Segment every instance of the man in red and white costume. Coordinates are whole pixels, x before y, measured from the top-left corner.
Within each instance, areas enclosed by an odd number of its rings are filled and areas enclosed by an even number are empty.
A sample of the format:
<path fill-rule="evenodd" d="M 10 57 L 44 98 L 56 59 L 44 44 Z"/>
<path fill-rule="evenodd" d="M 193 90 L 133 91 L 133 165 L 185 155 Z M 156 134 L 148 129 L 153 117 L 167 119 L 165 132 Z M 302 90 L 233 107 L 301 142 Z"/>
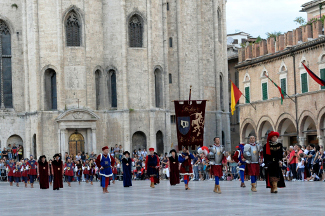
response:
<path fill-rule="evenodd" d="M 67 179 L 68 186 L 71 187 L 72 178 L 74 177 L 74 173 L 73 171 L 75 166 L 73 162 L 72 163 L 70 158 L 67 158 L 67 162 L 66 162 L 64 167 L 65 175 L 65 176 L 69 177 Z"/>
<path fill-rule="evenodd" d="M 115 159 L 110 155 L 109 154 L 109 150 L 108 146 L 106 146 L 102 148 L 103 153 L 99 155 L 98 156 L 96 160 L 97 167 L 100 169 L 99 174 L 101 178 L 101 186 L 103 189 L 103 193 L 108 193 L 107 188 L 110 182 L 110 178 L 113 174 L 112 171 L 111 166 L 115 164 Z"/>
<path fill-rule="evenodd" d="M 158 156 L 154 154 L 154 148 L 149 148 L 149 155 L 146 156 L 145 167 L 145 171 L 148 175 L 150 178 L 151 183 L 150 187 L 153 188 L 155 188 L 154 183 L 154 177 L 157 176 L 158 176 L 158 171 L 160 163 L 159 158 Z"/>
<path fill-rule="evenodd" d="M 27 163 L 27 164 L 29 167 L 29 177 L 31 185 L 31 188 L 33 188 L 33 184 L 35 180 L 37 177 L 37 169 L 38 163 L 34 160 L 33 155 L 30 155 L 30 159 Z"/>

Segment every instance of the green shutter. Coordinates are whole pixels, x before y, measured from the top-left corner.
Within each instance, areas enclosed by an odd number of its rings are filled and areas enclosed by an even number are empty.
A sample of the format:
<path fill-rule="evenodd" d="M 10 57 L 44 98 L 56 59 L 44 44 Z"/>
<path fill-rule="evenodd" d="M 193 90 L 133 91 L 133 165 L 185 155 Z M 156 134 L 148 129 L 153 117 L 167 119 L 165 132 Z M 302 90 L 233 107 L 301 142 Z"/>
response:
<path fill-rule="evenodd" d="M 245 96 L 246 98 L 245 103 L 250 103 L 250 87 L 245 87 Z"/>
<path fill-rule="evenodd" d="M 325 69 L 321 69 L 320 72 L 320 76 L 322 80 L 325 80 Z M 325 86 L 321 86 L 321 89 L 325 89 Z"/>
<path fill-rule="evenodd" d="M 307 77 L 307 73 L 303 73 L 305 74 L 301 74 L 301 81 L 302 89 L 302 93 L 304 93 L 308 92 L 308 88 Z"/>
<path fill-rule="evenodd" d="M 267 100 L 268 99 L 267 84 L 268 83 L 262 83 L 262 90 L 263 100 Z"/>
<path fill-rule="evenodd" d="M 281 79 L 281 87 L 282 91 L 286 93 L 287 95 L 286 84 L 286 78 L 282 78 L 284 79 Z M 285 94 L 284 95 L 285 97 Z"/>

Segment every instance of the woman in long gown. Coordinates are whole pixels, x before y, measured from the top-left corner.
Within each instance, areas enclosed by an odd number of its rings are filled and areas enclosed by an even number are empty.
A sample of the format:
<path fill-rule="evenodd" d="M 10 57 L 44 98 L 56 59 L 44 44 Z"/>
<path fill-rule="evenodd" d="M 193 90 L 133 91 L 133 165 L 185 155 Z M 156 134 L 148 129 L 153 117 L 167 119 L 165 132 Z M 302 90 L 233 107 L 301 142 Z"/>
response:
<path fill-rule="evenodd" d="M 179 164 L 177 154 L 175 149 L 172 149 L 170 152 L 171 156 L 169 158 L 169 166 L 168 164 L 170 175 L 170 185 L 174 186 L 175 185 L 180 183 L 179 172 Z"/>
<path fill-rule="evenodd" d="M 50 174 L 49 170 L 49 166 L 45 155 L 41 155 L 38 161 L 38 173 L 39 177 L 40 189 L 48 189 L 49 187 L 49 174 Z"/>
<path fill-rule="evenodd" d="M 132 186 L 132 174 L 131 170 L 132 162 L 130 158 L 130 153 L 127 151 L 126 151 L 123 153 L 124 157 L 122 160 L 122 164 L 123 182 L 123 186 L 126 187 Z"/>

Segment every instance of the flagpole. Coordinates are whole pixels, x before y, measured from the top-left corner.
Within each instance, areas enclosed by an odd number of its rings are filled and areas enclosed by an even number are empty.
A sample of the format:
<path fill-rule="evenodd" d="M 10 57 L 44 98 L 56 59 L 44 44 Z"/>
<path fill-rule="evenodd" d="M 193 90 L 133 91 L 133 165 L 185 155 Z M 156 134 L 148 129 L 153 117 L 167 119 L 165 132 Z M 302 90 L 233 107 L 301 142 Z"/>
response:
<path fill-rule="evenodd" d="M 192 104 L 190 103 L 191 99 L 191 91 L 192 85 L 190 85 L 189 99 L 189 104 Z"/>
<path fill-rule="evenodd" d="M 255 108 L 249 101 L 249 103 L 256 111 L 256 106 Z M 244 94 L 241 95 L 244 96 L 245 99 L 248 100 Z"/>
<path fill-rule="evenodd" d="M 275 84 L 273 80 L 265 73 L 263 74 L 274 84 Z M 290 98 L 295 104 L 295 101 L 288 95 L 286 94 L 288 93 L 284 92 L 286 96 L 288 96 L 289 100 Z M 281 88 L 281 90 L 282 90 L 282 89 Z"/>

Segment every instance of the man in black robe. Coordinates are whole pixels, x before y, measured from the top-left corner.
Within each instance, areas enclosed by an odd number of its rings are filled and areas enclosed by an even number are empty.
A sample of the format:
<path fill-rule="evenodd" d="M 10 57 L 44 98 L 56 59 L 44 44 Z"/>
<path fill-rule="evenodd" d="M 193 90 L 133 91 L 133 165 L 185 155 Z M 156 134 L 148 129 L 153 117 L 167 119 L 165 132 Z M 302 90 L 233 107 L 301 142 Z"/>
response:
<path fill-rule="evenodd" d="M 170 174 L 170 185 L 172 185 L 172 186 L 180 183 L 179 172 L 179 166 L 178 157 L 175 149 L 172 149 L 170 152 L 171 156 L 169 158 L 169 164 L 168 166 Z"/>
<path fill-rule="evenodd" d="M 52 162 L 52 166 L 53 182 L 53 190 L 59 190 L 59 188 L 63 188 L 63 171 L 64 173 L 63 164 L 59 154 L 55 154 L 53 158 L 54 158 L 54 161 Z"/>
<path fill-rule="evenodd" d="M 277 193 L 277 187 L 281 188 L 286 186 L 285 185 L 284 180 L 281 168 L 282 166 L 283 151 L 283 147 L 282 144 L 277 142 L 278 136 L 279 138 L 279 133 L 277 132 L 271 131 L 273 132 L 270 132 L 267 139 L 267 143 L 264 145 L 263 150 L 263 154 L 265 166 L 266 183 L 266 187 L 271 189 L 271 193 Z"/>
<path fill-rule="evenodd" d="M 127 151 L 126 151 L 123 153 L 124 157 L 122 160 L 122 164 L 123 182 L 123 186 L 126 187 L 132 186 L 132 180 L 131 182 L 132 177 L 131 166 L 132 166 L 132 162 L 130 158 L 130 153 Z"/>

